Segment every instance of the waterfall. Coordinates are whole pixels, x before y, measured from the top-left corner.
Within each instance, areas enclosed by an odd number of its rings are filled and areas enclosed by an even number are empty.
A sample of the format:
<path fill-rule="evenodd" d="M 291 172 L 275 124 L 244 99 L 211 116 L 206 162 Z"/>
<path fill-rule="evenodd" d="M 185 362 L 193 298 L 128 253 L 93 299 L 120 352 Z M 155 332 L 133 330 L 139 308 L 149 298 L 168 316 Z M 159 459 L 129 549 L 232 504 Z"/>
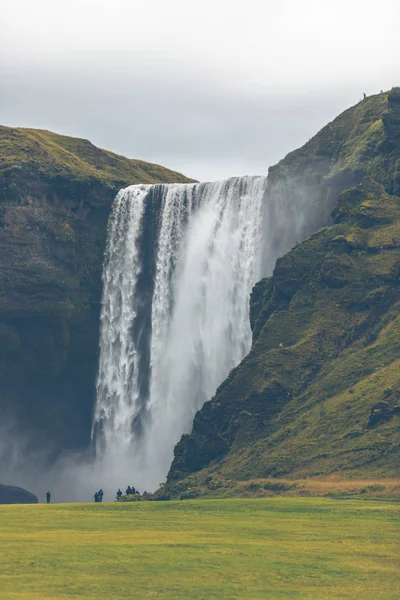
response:
<path fill-rule="evenodd" d="M 144 206 L 144 200 L 148 192 L 148 186 L 133 186 L 120 192 L 115 199 L 108 227 L 108 239 L 103 272 L 103 295 L 100 334 L 100 361 L 97 385 L 97 401 L 95 411 L 95 426 L 102 425 L 102 435 L 99 439 L 104 447 L 102 451 L 111 448 L 124 452 L 129 451 L 132 440 L 132 424 L 137 413 L 139 405 L 138 372 L 138 351 L 132 338 L 132 326 L 136 318 L 135 299 L 136 286 L 140 267 L 138 245 Z"/>
<path fill-rule="evenodd" d="M 98 463 L 117 486 L 132 483 L 143 491 L 156 488 L 166 475 L 173 456 L 173 448 L 182 434 L 190 432 L 194 414 L 215 392 L 217 387 L 250 349 L 249 298 L 252 287 L 261 275 L 261 241 L 263 229 L 263 201 L 266 184 L 265 177 L 243 177 L 215 183 L 142 185 L 132 186 L 120 191 L 115 200 L 109 222 L 104 266 L 100 342 L 100 356 L 96 402 L 92 435 Z"/>

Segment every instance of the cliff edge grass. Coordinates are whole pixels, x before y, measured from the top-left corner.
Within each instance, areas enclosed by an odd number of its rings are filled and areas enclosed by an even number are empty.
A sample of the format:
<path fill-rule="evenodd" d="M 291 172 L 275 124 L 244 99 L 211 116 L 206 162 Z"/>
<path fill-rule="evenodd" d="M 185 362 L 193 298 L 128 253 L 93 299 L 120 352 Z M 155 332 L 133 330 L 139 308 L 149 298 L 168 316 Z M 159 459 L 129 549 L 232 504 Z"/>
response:
<path fill-rule="evenodd" d="M 342 115 L 305 146 L 271 170 L 270 194 L 287 178 L 296 181 L 298 193 L 308 190 L 313 177 L 321 201 L 332 193 L 332 179 L 337 193 L 332 214 L 333 224 L 319 230 L 278 260 L 272 277 L 260 281 L 253 290 L 250 309 L 253 338 L 252 350 L 219 388 L 214 398 L 196 414 L 191 435 L 184 435 L 175 449 L 175 456 L 166 485 L 157 493 L 158 497 L 192 497 L 198 495 L 236 495 L 238 482 L 254 482 L 254 493 L 274 491 L 274 481 L 283 480 L 280 492 L 300 487 L 292 483 L 309 478 L 350 478 L 361 480 L 398 477 L 400 466 L 400 219 L 400 89 L 394 88 L 392 92 L 368 99 Z M 324 159 L 318 163 L 322 147 L 331 148 L 332 154 Z M 337 141 L 333 151 L 330 142 L 325 146 L 324 131 Z M 372 144 L 365 143 L 371 133 L 379 131 Z M 351 128 L 348 123 L 358 123 L 359 127 Z M 352 140 L 362 146 L 351 147 Z"/>
<path fill-rule="evenodd" d="M 36 178 L 44 177 L 57 180 L 61 178 L 74 179 L 81 182 L 100 182 L 115 190 L 130 184 L 146 183 L 150 184 L 159 183 L 186 183 L 192 181 L 181 174 L 170 170 L 158 165 L 139 160 L 126 158 L 109 151 L 98 148 L 88 140 L 61 135 L 45 130 L 22 128 L 15 128 L 0 126 L 0 177 L 7 178 L 19 171 L 25 174 L 29 173 Z"/>

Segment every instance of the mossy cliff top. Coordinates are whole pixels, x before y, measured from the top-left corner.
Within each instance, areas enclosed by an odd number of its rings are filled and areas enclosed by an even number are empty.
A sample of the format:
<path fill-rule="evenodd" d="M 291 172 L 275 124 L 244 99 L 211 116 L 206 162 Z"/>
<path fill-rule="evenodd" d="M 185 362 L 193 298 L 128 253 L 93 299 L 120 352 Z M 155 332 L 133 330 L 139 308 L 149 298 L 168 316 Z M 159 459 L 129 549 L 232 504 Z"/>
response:
<path fill-rule="evenodd" d="M 326 126 L 301 148 L 290 153 L 276 165 L 269 169 L 269 185 L 273 186 L 286 178 L 291 179 L 301 178 L 312 182 L 334 185 L 336 179 L 348 179 L 349 184 L 359 183 L 366 174 L 385 186 L 388 192 L 400 195 L 400 153 L 399 149 L 400 129 L 400 88 L 394 88 L 389 92 L 370 96 L 344 112 Z"/>
<path fill-rule="evenodd" d="M 65 136 L 44 130 L 20 128 L 13 128 L 0 126 L 0 177 L 7 177 L 22 172 L 37 178 L 41 177 L 58 180 L 64 178 L 81 182 L 97 182 L 116 190 L 129 184 L 142 183 L 158 183 L 185 182 L 192 181 L 182 175 L 159 165 L 120 156 L 112 152 L 98 148 L 88 140 Z"/>
<path fill-rule="evenodd" d="M 400 422 L 400 201 L 399 190 L 400 140 L 400 89 L 367 99 L 339 117 L 301 149 L 290 155 L 270 171 L 269 191 L 282 187 L 286 195 L 282 201 L 288 201 L 293 193 L 292 181 L 315 180 L 306 190 L 317 190 L 321 203 L 332 190 L 329 182 L 337 176 L 332 225 L 319 230 L 278 260 L 272 277 L 261 281 L 254 288 L 251 300 L 251 320 L 253 331 L 253 345 L 249 354 L 221 385 L 213 399 L 196 414 L 191 434 L 183 436 L 176 449 L 167 485 L 159 494 L 173 497 L 184 495 L 187 489 L 199 489 L 210 480 L 226 481 L 271 477 L 295 478 L 340 472 L 345 476 L 375 477 L 396 475 L 400 466 L 399 434 Z M 380 134 L 370 147 L 365 141 L 378 129 Z M 357 184 L 346 187 L 346 183 L 355 180 Z M 326 174 L 321 176 L 321 160 Z"/>

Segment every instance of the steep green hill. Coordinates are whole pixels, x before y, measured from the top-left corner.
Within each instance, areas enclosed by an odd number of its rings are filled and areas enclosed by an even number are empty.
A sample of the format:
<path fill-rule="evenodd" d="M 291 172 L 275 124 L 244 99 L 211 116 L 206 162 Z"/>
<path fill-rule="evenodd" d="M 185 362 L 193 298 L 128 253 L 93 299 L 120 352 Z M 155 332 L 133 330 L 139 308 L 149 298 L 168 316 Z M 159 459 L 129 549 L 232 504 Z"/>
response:
<path fill-rule="evenodd" d="M 59 135 L 46 131 L 0 127 L 0 409 L 2 416 L 0 426 L 16 421 L 23 430 L 31 429 L 38 444 L 45 445 L 54 453 L 59 449 L 87 445 L 90 430 L 97 364 L 99 309 L 102 288 L 101 274 L 108 216 L 113 199 L 120 188 L 135 183 L 182 182 L 190 181 L 182 175 L 156 165 L 125 158 L 97 148 L 88 141 Z"/>
<path fill-rule="evenodd" d="M 272 277 L 261 281 L 254 288 L 251 301 L 253 345 L 249 354 L 218 389 L 214 398 L 196 414 L 191 435 L 183 436 L 176 448 L 167 486 L 161 493 L 174 496 L 207 482 L 268 477 L 299 477 L 329 474 L 339 471 L 345 476 L 395 476 L 400 468 L 400 94 L 398 88 L 389 93 L 369 98 L 341 115 L 301 149 L 291 154 L 270 171 L 269 194 L 279 193 L 282 202 L 293 202 L 294 210 L 299 210 L 306 194 L 315 194 L 317 211 L 328 204 L 333 208 L 333 224 L 318 231 L 278 260 Z"/>
<path fill-rule="evenodd" d="M 178 173 L 157 165 L 138 160 L 129 159 L 111 152 L 98 148 L 87 140 L 60 135 L 49 131 L 43 130 L 20 128 L 13 128 L 0 126 L 0 177 L 7 178 L 19 172 L 24 176 L 33 175 L 36 179 L 47 178 L 51 180 L 60 180 L 65 177 L 69 181 L 74 180 L 89 184 L 102 183 L 116 190 L 129 184 L 148 183 L 189 182 L 187 178 Z"/>

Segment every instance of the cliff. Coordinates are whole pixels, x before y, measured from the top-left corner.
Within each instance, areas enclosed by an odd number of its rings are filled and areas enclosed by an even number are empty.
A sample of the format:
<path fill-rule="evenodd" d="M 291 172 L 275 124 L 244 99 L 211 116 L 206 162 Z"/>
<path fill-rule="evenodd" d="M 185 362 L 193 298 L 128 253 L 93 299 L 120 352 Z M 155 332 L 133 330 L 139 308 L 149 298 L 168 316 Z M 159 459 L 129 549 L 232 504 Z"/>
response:
<path fill-rule="evenodd" d="M 183 182 L 190 181 L 182 175 L 153 164 L 125 158 L 98 148 L 86 140 L 67 137 L 40 130 L 0 127 L 0 408 L 2 412 L 2 423 L 18 423 L 21 430 L 34 432 L 35 443 L 46 446 L 53 452 L 68 448 L 86 447 L 90 431 L 97 363 L 100 297 L 102 289 L 101 274 L 108 216 L 113 199 L 120 188 L 134 183 Z"/>
<path fill-rule="evenodd" d="M 254 344 L 249 354 L 218 389 L 216 395 L 196 414 L 191 434 L 183 436 L 176 449 L 167 485 L 159 495 L 179 496 L 196 487 L 207 486 L 207 482 L 269 477 L 299 477 L 330 474 L 339 471 L 348 476 L 396 475 L 400 464 L 398 437 L 400 424 L 400 88 L 395 88 L 389 93 L 368 98 L 335 119 L 302 148 L 292 153 L 269 172 L 268 194 L 279 194 L 280 201 L 293 206 L 293 210 L 300 220 L 302 202 L 307 195 L 314 195 L 316 211 L 333 210 L 331 224 L 316 232 L 277 261 L 272 277 L 258 282 L 253 291 L 250 310 Z"/>

